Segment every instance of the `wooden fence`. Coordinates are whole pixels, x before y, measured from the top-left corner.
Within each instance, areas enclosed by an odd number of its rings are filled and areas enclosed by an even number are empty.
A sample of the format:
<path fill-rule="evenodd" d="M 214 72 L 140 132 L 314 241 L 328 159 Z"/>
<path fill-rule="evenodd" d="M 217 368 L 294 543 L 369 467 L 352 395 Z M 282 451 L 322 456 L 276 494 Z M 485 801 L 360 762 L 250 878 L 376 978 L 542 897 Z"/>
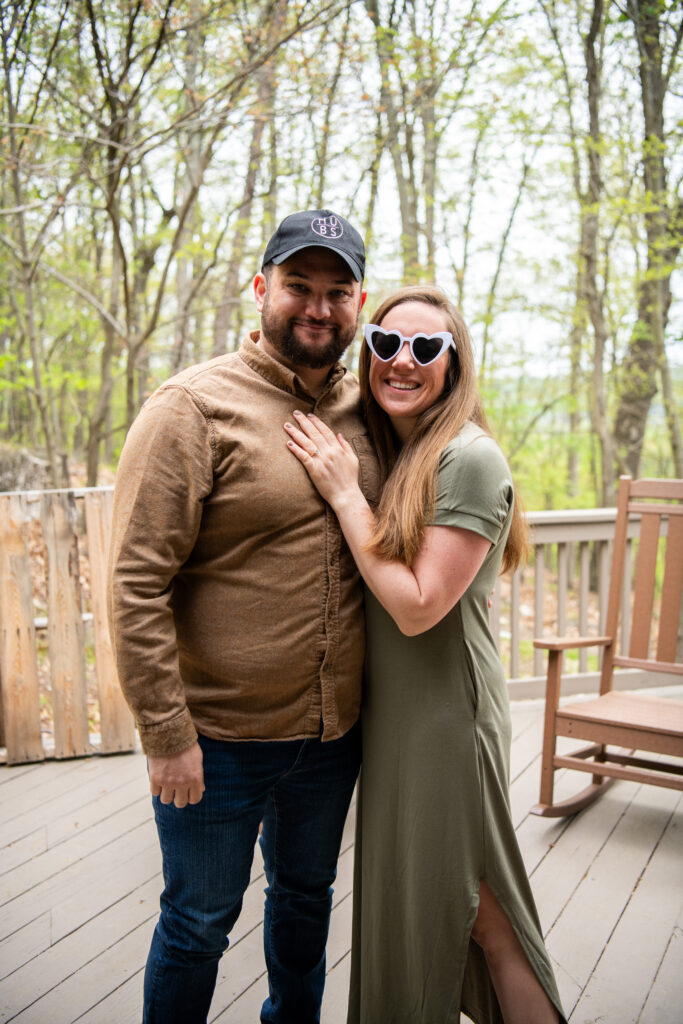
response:
<path fill-rule="evenodd" d="M 111 489 L 1 494 L 0 499 L 0 679 L 1 687 L 0 744 L 6 747 L 6 761 L 11 764 L 42 760 L 47 755 L 41 732 L 41 697 L 37 633 L 46 628 L 52 718 L 53 756 L 63 758 L 133 750 L 136 742 L 133 719 L 120 691 L 111 647 L 106 610 L 106 567 L 112 496 Z M 99 726 L 97 740 L 91 738 L 86 677 L 85 625 L 92 626 Z M 45 617 L 35 615 L 34 537 L 38 523 L 43 530 L 38 550 L 45 563 Z M 81 573 L 84 557 L 87 563 L 88 601 L 91 611 L 85 609 Z"/>
<path fill-rule="evenodd" d="M 105 578 L 112 498 L 111 488 L 0 494 L 0 747 L 5 746 L 7 763 L 134 750 L 136 740 L 133 721 L 118 686 L 106 617 Z M 530 564 L 513 576 L 498 579 L 490 619 L 508 673 L 511 697 L 538 697 L 544 693 L 544 654 L 533 650 L 532 637 L 558 633 L 600 634 L 603 629 L 615 508 L 529 513 L 535 552 Z M 582 650 L 567 664 L 566 693 L 592 690 L 598 677 L 598 655 Z M 624 673 L 619 686 L 629 688 L 648 683 L 643 673 Z M 630 573 L 626 571 L 624 600 L 628 602 Z M 635 519 L 629 532 L 636 537 L 640 526 Z"/>

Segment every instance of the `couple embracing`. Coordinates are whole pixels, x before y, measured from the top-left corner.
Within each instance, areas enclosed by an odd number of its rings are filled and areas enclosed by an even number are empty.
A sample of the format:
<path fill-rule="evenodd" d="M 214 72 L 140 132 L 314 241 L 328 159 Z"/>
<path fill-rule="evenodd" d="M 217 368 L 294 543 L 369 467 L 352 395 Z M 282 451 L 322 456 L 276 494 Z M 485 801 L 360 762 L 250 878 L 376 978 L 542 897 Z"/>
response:
<path fill-rule="evenodd" d="M 478 394 L 471 342 L 461 314 L 435 286 L 404 288 L 385 299 L 364 327 L 359 383 L 338 361 L 355 336 L 364 301 L 364 241 L 348 221 L 327 209 L 287 216 L 270 240 L 252 286 L 261 322 L 234 353 L 191 367 L 165 383 L 145 403 L 126 440 L 117 475 L 110 567 L 110 618 L 121 683 L 137 722 L 145 752 L 163 860 L 164 892 L 145 972 L 143 1024 L 205 1024 L 220 962 L 243 904 L 258 830 L 266 875 L 264 946 L 270 992 L 261 1009 L 262 1024 L 318 1024 L 332 893 L 343 828 L 361 762 L 356 835 L 350 1024 L 458 1024 L 461 1010 L 478 1024 L 554 1024 L 565 1020 L 512 823 L 508 801 L 509 707 L 502 666 L 488 624 L 488 597 L 502 568 L 514 568 L 525 555 L 525 530 L 508 465 L 488 429 Z"/>

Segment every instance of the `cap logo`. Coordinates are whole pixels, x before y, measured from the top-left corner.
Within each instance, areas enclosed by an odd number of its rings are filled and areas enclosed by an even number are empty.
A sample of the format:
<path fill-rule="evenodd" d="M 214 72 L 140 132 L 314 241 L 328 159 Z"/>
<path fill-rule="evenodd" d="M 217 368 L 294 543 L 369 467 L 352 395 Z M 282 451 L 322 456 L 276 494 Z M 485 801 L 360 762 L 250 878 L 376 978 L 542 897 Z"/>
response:
<path fill-rule="evenodd" d="M 335 239 L 341 237 L 343 233 L 343 227 L 340 221 L 335 215 L 327 217 L 314 219 L 311 223 L 312 230 L 317 234 L 322 237 L 330 239 Z"/>

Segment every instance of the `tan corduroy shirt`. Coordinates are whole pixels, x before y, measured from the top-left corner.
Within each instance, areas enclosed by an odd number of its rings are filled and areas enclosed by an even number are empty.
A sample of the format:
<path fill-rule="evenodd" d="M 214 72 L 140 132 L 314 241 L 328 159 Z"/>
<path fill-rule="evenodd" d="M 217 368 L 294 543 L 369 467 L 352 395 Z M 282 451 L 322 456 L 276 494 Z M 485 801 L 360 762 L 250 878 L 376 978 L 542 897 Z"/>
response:
<path fill-rule="evenodd" d="M 340 737 L 354 724 L 359 710 L 364 642 L 362 594 L 357 571 L 333 513 L 316 491 L 303 467 L 287 449 L 283 424 L 297 408 L 315 413 L 349 440 L 360 458 L 360 483 L 369 500 L 377 500 L 377 464 L 361 418 L 358 383 L 340 364 L 333 368 L 322 394 L 312 399 L 297 376 L 262 350 L 255 331 L 236 352 L 188 369 L 161 386 L 145 404 L 127 436 L 117 475 L 110 560 L 110 620 L 121 685 L 135 716 L 146 753 L 175 753 L 194 743 L 197 731 L 212 738 L 273 740 L 317 736 L 323 724 L 323 741 Z"/>

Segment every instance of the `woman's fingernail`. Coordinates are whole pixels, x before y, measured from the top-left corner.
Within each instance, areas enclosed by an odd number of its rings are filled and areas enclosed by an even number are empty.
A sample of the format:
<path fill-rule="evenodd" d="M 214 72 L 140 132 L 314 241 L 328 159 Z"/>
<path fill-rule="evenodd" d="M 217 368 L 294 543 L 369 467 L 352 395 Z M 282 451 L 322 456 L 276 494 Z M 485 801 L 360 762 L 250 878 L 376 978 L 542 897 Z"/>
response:
<path fill-rule="evenodd" d="M 293 429 L 293 427 L 291 423 L 287 422 L 286 421 L 284 425 L 285 429 L 290 428 L 288 429 Z"/>

